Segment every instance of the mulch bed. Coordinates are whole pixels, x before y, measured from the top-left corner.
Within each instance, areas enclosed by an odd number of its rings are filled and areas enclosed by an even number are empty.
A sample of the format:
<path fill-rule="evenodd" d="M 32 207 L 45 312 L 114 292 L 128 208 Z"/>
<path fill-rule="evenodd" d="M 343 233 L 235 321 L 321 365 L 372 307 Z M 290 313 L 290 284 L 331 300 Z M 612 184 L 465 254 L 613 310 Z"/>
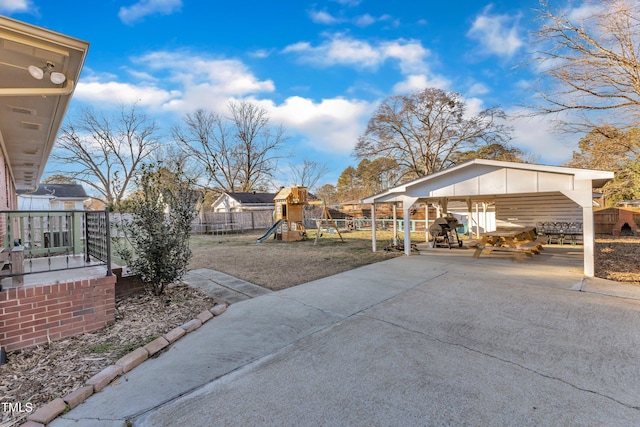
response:
<path fill-rule="evenodd" d="M 167 288 L 164 295 L 158 297 L 145 292 L 118 299 L 116 303 L 115 323 L 101 330 L 76 336 L 8 354 L 8 362 L 0 367 L 0 394 L 2 402 L 15 403 L 30 403 L 36 408 L 83 386 L 85 381 L 126 354 L 194 318 L 200 313 L 214 306 L 216 302 L 202 292 L 187 285 L 179 284 Z M 15 417 L 3 411 L 0 421 L 2 427 L 22 423 L 27 414 L 22 413 Z"/>
<path fill-rule="evenodd" d="M 602 278 L 632 284 L 640 287 L 640 238 L 636 237 L 621 237 L 616 239 L 597 239 L 595 246 L 595 276 Z"/>

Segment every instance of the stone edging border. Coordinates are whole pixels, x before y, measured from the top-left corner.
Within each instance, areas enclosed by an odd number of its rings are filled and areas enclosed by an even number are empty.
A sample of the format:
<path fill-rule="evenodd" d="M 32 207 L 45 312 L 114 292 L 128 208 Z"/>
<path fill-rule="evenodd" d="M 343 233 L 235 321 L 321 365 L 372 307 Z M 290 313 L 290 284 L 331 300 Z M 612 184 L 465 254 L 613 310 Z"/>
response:
<path fill-rule="evenodd" d="M 177 327 L 151 342 L 130 352 L 111 365 L 105 368 L 87 380 L 84 386 L 77 389 L 62 398 L 57 398 L 43 406 L 27 416 L 27 421 L 19 427 L 43 427 L 68 409 L 73 409 L 93 394 L 100 391 L 121 375 L 129 371 L 160 351 L 164 349 L 188 333 L 196 329 L 209 320 L 224 313 L 228 307 L 227 303 L 215 304 L 211 309 L 203 311 L 195 318 Z"/>

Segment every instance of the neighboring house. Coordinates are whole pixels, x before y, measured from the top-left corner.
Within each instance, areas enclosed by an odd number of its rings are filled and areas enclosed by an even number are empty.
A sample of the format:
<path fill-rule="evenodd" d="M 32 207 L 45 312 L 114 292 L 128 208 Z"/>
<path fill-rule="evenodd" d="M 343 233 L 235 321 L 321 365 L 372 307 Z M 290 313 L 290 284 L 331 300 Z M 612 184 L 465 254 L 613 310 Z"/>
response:
<path fill-rule="evenodd" d="M 217 213 L 237 212 L 258 211 L 273 211 L 275 207 L 274 197 L 277 195 L 274 193 L 244 192 L 226 192 L 213 202 L 212 207 L 213 211 Z"/>
<path fill-rule="evenodd" d="M 81 184 L 39 184 L 35 191 L 22 190 L 18 190 L 18 210 L 83 210 L 85 201 L 89 198 Z"/>

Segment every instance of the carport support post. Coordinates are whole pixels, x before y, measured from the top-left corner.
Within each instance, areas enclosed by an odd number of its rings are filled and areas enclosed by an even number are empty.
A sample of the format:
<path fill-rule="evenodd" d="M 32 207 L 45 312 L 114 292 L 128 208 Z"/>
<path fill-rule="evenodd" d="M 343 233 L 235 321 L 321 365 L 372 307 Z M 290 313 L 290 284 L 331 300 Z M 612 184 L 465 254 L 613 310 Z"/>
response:
<path fill-rule="evenodd" d="M 397 206 L 395 201 L 392 205 L 393 219 L 393 243 L 394 247 L 397 247 L 398 228 L 397 225 Z"/>
<path fill-rule="evenodd" d="M 593 211 L 592 192 L 592 180 L 575 182 L 576 190 L 572 191 L 563 191 L 562 193 L 582 207 L 583 233 L 583 253 L 584 275 L 587 277 L 594 277 L 595 273 L 594 260 L 595 232 Z"/>
<path fill-rule="evenodd" d="M 377 251 L 376 236 L 376 229 L 375 220 L 376 216 L 375 211 L 375 204 L 374 202 L 371 206 L 371 210 L 372 230 L 372 251 L 375 252 Z"/>
<path fill-rule="evenodd" d="M 411 206 L 419 199 L 416 197 L 402 197 L 403 204 L 404 222 L 404 251 L 406 256 L 411 255 L 411 231 L 410 210 Z"/>
<path fill-rule="evenodd" d="M 594 261 L 595 232 L 593 210 L 593 206 L 583 206 L 583 241 L 584 271 L 584 275 L 588 277 L 594 277 L 595 274 Z"/>
<path fill-rule="evenodd" d="M 429 230 L 429 202 L 425 203 L 425 242 L 429 244 L 430 239 Z"/>

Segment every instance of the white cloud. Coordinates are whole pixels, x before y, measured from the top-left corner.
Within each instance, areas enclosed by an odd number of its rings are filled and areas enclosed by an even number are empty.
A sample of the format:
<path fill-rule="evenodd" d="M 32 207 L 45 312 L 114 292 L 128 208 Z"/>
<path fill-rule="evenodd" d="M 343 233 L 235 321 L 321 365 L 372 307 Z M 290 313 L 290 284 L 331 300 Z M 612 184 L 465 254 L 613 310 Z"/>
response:
<path fill-rule="evenodd" d="M 373 44 L 369 42 L 348 37 L 341 34 L 336 34 L 321 44 L 315 47 L 307 42 L 299 42 L 285 47 L 282 53 L 293 53 L 299 55 L 300 61 L 321 67 L 326 67 L 338 65 L 345 65 L 360 69 L 365 68 L 376 69 L 388 60 L 396 60 L 403 74 L 415 72 L 424 72 L 428 69 L 425 60 L 430 52 L 419 41 L 411 40 L 399 40 L 383 42 Z"/>
<path fill-rule="evenodd" d="M 483 101 L 478 98 L 473 97 L 469 98 L 465 98 L 466 106 L 465 117 L 468 118 L 474 117 L 476 116 L 485 109 Z"/>
<path fill-rule="evenodd" d="M 114 105 L 136 101 L 153 109 L 175 111 L 182 113 L 193 111 L 196 107 L 222 111 L 229 99 L 245 97 L 261 93 L 274 91 L 275 87 L 271 80 L 260 80 L 241 61 L 233 59 L 214 59 L 195 55 L 189 52 L 158 51 L 131 59 L 136 66 L 134 73 L 127 68 L 127 73 L 143 83 L 126 83 L 118 82 L 118 77 L 111 74 L 91 74 L 80 82 L 74 96 L 85 101 Z"/>
<path fill-rule="evenodd" d="M 249 57 L 260 58 L 266 58 L 270 56 L 273 52 L 273 49 L 260 49 L 248 52 Z"/>
<path fill-rule="evenodd" d="M 33 4 L 32 0 L 0 0 L 0 12 L 10 14 L 12 13 L 37 12 L 37 8 Z"/>
<path fill-rule="evenodd" d="M 123 23 L 130 24 L 140 20 L 146 16 L 156 14 L 168 15 L 180 10 L 182 6 L 182 0 L 140 0 L 139 2 L 127 7 L 121 7 L 118 14 L 119 18 Z"/>
<path fill-rule="evenodd" d="M 342 98 L 325 99 L 318 103 L 312 100 L 296 96 L 286 98 L 284 103 L 278 105 L 268 102 L 265 106 L 271 113 L 271 117 L 274 122 L 281 122 L 288 129 L 302 136 L 307 146 L 321 152 L 332 153 L 338 155 L 349 154 L 353 149 L 359 136 L 363 133 L 367 122 L 377 105 L 360 100 L 349 100 Z"/>
<path fill-rule="evenodd" d="M 443 77 L 435 76 L 431 79 L 425 74 L 419 74 L 415 75 L 410 75 L 404 80 L 394 85 L 393 92 L 397 94 L 410 92 L 430 87 L 442 89 L 448 89 L 450 86 L 450 81 Z"/>
<path fill-rule="evenodd" d="M 472 96 L 483 95 L 489 93 L 489 89 L 485 84 L 481 83 L 475 83 L 467 90 L 467 95 Z"/>
<path fill-rule="evenodd" d="M 130 104 L 136 102 L 143 106 L 154 107 L 165 103 L 180 95 L 178 91 L 167 91 L 154 86 L 144 86 L 118 82 L 82 81 L 79 82 L 74 94 L 74 99 L 104 105 Z"/>
<path fill-rule="evenodd" d="M 593 2 L 586 2 L 577 7 L 572 8 L 565 12 L 567 16 L 572 22 L 581 21 L 602 12 L 604 5 Z"/>
<path fill-rule="evenodd" d="M 360 4 L 362 0 L 332 0 L 340 4 L 347 6 L 352 7 L 356 6 Z"/>
<path fill-rule="evenodd" d="M 381 22 L 391 20 L 391 16 L 386 14 L 383 15 L 377 18 L 367 13 L 368 14 L 360 15 L 353 19 L 353 23 L 357 26 L 362 27 L 366 27 L 374 24 L 377 22 Z"/>
<path fill-rule="evenodd" d="M 333 16 L 325 11 L 317 11 L 313 10 L 309 12 L 310 19 L 311 17 L 312 22 L 320 24 L 330 25 L 334 25 L 343 21 L 338 18 Z"/>
<path fill-rule="evenodd" d="M 477 16 L 472 25 L 471 29 L 467 32 L 467 36 L 479 42 L 483 51 L 488 54 L 491 54 L 503 57 L 512 57 L 524 44 L 520 36 L 520 31 L 518 25 L 520 16 L 498 15 L 493 15 L 490 13 L 491 9 L 491 4 L 485 8 L 481 14 Z"/>
<path fill-rule="evenodd" d="M 519 117 L 513 118 L 508 123 L 514 127 L 514 138 L 512 144 L 537 157 L 539 163 L 553 165 L 559 165 L 571 158 L 573 149 L 576 149 L 576 138 L 575 140 L 569 136 L 558 133 L 551 119 L 547 117 L 522 117 L 527 111 L 518 111 Z"/>

